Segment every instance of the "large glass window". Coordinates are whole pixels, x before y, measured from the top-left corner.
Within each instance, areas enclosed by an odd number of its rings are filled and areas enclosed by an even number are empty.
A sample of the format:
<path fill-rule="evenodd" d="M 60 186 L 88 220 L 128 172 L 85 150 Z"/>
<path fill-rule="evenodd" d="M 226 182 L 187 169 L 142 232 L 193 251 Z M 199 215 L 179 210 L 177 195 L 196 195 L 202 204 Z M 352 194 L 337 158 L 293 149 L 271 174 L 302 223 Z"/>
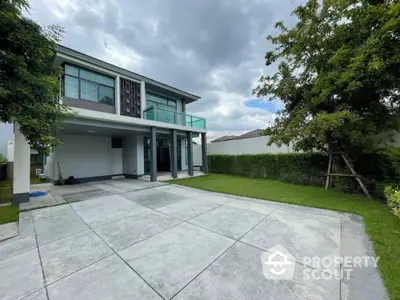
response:
<path fill-rule="evenodd" d="M 64 97 L 79 99 L 102 103 L 110 105 L 115 105 L 115 92 L 114 87 L 115 83 L 114 78 L 81 68 L 73 65 L 65 64 L 64 67 Z"/>
<path fill-rule="evenodd" d="M 79 79 L 77 78 L 66 75 L 65 76 L 64 78 L 65 82 L 65 87 L 64 94 L 66 97 L 73 98 L 79 98 Z"/>
<path fill-rule="evenodd" d="M 99 102 L 107 104 L 114 105 L 114 89 L 109 87 L 101 86 L 99 88 Z"/>
<path fill-rule="evenodd" d="M 156 95 L 148 93 L 146 93 L 146 96 L 147 108 L 151 107 L 151 106 L 163 109 L 171 110 L 176 111 L 177 109 L 177 107 L 176 100 L 166 98 Z"/>
<path fill-rule="evenodd" d="M 98 101 L 99 96 L 98 95 L 98 90 L 99 86 L 95 83 L 84 80 L 80 80 L 80 91 L 81 99 L 92 101 Z"/>

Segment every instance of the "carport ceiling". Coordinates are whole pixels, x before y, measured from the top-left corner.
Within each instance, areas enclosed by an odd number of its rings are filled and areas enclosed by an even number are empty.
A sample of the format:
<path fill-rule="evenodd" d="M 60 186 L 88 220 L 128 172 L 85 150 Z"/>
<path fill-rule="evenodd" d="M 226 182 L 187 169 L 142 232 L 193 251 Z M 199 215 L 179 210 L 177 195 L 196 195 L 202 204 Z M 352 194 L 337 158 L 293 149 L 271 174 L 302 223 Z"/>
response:
<path fill-rule="evenodd" d="M 65 123 L 61 126 L 63 127 L 61 133 L 68 134 L 86 135 L 105 136 L 121 137 L 130 136 L 140 133 L 143 134 L 144 132 L 120 128 L 108 127 L 83 124 Z"/>
<path fill-rule="evenodd" d="M 69 120 L 63 123 L 62 127 L 61 134 L 74 134 L 79 135 L 102 136 L 123 137 L 130 136 L 138 134 L 146 136 L 150 136 L 150 128 L 134 126 L 130 125 L 116 124 L 104 122 L 98 122 L 86 120 L 85 121 L 81 120 L 73 119 L 75 120 Z M 166 129 L 162 129 L 158 128 L 156 133 L 163 134 L 170 134 L 170 130 Z M 182 131 L 178 131 L 178 136 L 186 137 L 186 132 Z M 193 137 L 197 137 L 199 135 L 197 133 L 193 133 Z"/>

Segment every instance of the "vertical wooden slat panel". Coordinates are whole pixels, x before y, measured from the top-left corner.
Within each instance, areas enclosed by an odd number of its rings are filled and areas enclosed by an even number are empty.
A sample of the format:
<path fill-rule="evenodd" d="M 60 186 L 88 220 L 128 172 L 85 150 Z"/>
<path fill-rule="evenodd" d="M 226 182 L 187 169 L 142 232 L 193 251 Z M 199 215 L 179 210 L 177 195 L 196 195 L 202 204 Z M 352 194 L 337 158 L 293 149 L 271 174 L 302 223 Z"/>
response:
<path fill-rule="evenodd" d="M 140 109 L 140 84 L 123 78 L 121 78 L 120 83 L 120 89 L 121 115 L 141 118 Z"/>

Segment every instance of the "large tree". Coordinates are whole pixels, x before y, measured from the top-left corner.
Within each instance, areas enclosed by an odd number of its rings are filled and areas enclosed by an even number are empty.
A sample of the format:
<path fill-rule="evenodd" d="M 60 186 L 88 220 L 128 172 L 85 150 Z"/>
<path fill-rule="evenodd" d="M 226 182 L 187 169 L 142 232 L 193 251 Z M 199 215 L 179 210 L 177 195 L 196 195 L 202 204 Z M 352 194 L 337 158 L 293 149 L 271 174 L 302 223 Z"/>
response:
<path fill-rule="evenodd" d="M 271 136 L 270 143 L 293 143 L 296 149 L 308 151 L 313 149 L 343 151 L 350 155 L 371 149 L 378 144 L 377 137 L 383 132 L 389 133 L 399 131 L 400 83 L 400 1 L 388 0 L 309 0 L 305 5 L 299 6 L 293 12 L 298 21 L 294 28 L 287 28 L 281 21 L 275 25 L 280 34 L 266 38 L 275 45 L 275 49 L 266 53 L 266 66 L 278 67 L 276 74 L 269 76 L 262 76 L 259 85 L 254 91 L 256 95 L 270 99 L 280 99 L 284 104 L 284 109 L 280 111 L 274 125 L 264 132 Z"/>
<path fill-rule="evenodd" d="M 20 124 L 20 129 L 32 147 L 45 153 L 53 146 L 58 145 L 59 141 L 52 135 L 60 126 L 61 120 L 68 114 L 67 109 L 59 103 L 59 70 L 54 68 L 55 51 L 63 30 L 56 26 L 43 27 L 23 15 L 23 11 L 29 8 L 26 0 L 6 0 L 0 2 L 0 122 L 16 122 Z"/>

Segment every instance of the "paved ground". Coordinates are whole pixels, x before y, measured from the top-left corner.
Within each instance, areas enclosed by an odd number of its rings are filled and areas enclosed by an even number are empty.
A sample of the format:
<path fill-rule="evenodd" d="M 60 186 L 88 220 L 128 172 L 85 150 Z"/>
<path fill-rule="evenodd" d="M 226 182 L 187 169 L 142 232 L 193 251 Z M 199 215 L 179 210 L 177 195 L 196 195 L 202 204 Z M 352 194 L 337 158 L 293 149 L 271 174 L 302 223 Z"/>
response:
<path fill-rule="evenodd" d="M 77 299 L 87 300 L 116 299 L 278 299 L 352 299 L 387 299 L 379 274 L 369 261 L 368 267 L 357 267 L 351 274 L 350 280 L 338 278 L 344 265 L 321 266 L 314 262 L 303 263 L 303 256 L 333 257 L 340 256 L 374 256 L 373 249 L 365 235 L 362 220 L 355 216 L 328 211 L 212 193 L 178 186 L 140 181 L 117 180 L 93 184 L 59 188 L 51 191 L 58 200 L 67 204 L 20 213 L 19 236 L 0 244 L 0 299 L 50 300 Z M 262 253 L 278 244 L 282 245 L 293 257 L 291 263 L 295 266 L 293 280 L 269 280 L 263 274 Z M 312 272 L 326 279 L 307 278 L 304 274 Z"/>

